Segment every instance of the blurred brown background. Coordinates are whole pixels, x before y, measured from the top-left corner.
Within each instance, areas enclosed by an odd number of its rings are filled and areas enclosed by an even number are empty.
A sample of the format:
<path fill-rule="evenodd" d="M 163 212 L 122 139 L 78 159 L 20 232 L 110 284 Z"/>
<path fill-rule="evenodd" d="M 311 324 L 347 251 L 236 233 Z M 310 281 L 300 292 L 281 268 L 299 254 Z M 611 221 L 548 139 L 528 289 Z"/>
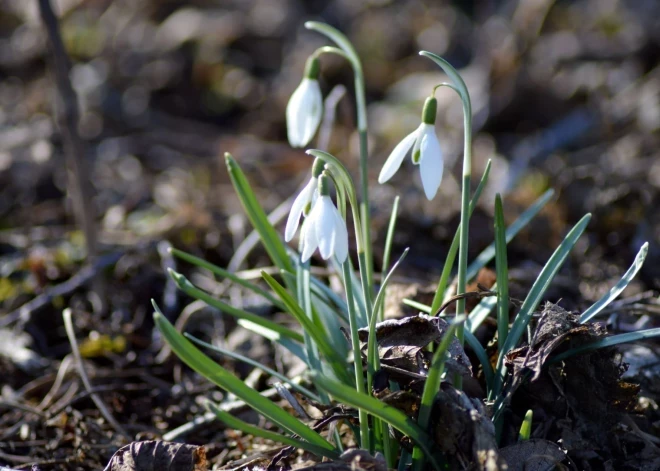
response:
<path fill-rule="evenodd" d="M 81 108 L 80 134 L 84 138 L 101 254 L 115 254 L 119 262 L 106 265 L 106 307 L 101 318 L 79 316 L 77 325 L 84 332 L 133 332 L 135 342 L 149 343 L 148 334 L 136 334 L 150 310 L 149 299 L 174 295 L 163 272 L 171 261 L 155 245 L 164 240 L 225 267 L 251 229 L 234 195 L 224 167 L 223 152 L 234 154 L 269 212 L 285 201 L 308 176 L 311 158 L 287 145 L 284 112 L 287 100 L 301 78 L 307 55 L 328 41 L 303 27 L 304 20 L 325 21 L 346 33 L 364 60 L 369 116 L 371 174 L 377 260 L 393 196 L 402 195 L 401 220 L 395 242 L 395 255 L 408 245 L 413 248 L 400 275 L 425 283 L 436 280 L 458 220 L 462 128 L 461 105 L 451 90 L 440 90 L 437 129 L 448 165 L 438 197 L 430 202 L 423 197 L 417 169 L 408 164 L 385 186 L 374 181 L 392 147 L 418 125 L 423 100 L 444 77 L 432 63 L 416 54 L 421 48 L 442 55 L 462 73 L 472 94 L 475 132 L 473 180 L 478 181 L 487 159 L 494 159 L 490 182 L 471 226 L 473 256 L 492 241 L 492 203 L 495 192 L 503 193 L 510 222 L 547 188 L 557 189 L 557 198 L 510 247 L 511 267 L 537 271 L 571 226 L 587 211 L 595 214 L 555 294 L 573 308 L 598 298 L 626 268 L 645 239 L 652 243 L 650 256 L 634 290 L 660 289 L 660 93 L 660 3 L 656 0 L 499 1 L 275 0 L 195 1 L 53 0 L 72 67 L 70 77 Z M 0 301 L 2 326 L 16 323 L 19 306 L 75 274 L 84 263 L 84 246 L 65 193 L 67 184 L 61 134 L 52 115 L 55 90 L 47 39 L 35 0 L 0 0 Z M 340 103 L 328 150 L 357 172 L 357 141 L 350 65 L 336 57 L 322 57 L 321 85 L 326 95 L 338 83 L 348 88 Z M 47 304 L 23 324 L 40 355 L 56 359 L 69 350 L 58 312 L 66 304 L 91 313 L 98 302 L 84 289 L 75 289 Z M 232 268 L 246 268 L 265 263 L 258 249 Z M 33 375 L 18 371 L 9 384 L 18 388 Z M 167 301 L 173 317 L 183 301 Z"/>

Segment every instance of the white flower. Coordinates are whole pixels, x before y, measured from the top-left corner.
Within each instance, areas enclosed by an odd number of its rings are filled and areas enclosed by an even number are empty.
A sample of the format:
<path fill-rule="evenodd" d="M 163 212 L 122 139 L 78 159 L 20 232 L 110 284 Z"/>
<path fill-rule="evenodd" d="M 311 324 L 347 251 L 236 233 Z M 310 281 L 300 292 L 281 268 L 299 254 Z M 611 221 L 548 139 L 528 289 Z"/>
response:
<path fill-rule="evenodd" d="M 408 151 L 413 147 L 412 160 L 414 164 L 419 164 L 423 188 L 427 199 L 432 200 L 436 194 L 442 180 L 444 163 L 441 149 L 435 131 L 435 98 L 428 99 L 423 114 L 423 121 L 418 128 L 403 139 L 394 149 L 386 161 L 379 175 L 378 182 L 382 184 L 390 179 L 400 167 Z M 431 111 L 427 112 L 428 101 L 433 100 L 430 107 Z"/>
<path fill-rule="evenodd" d="M 326 195 L 321 195 L 314 204 L 308 216 L 304 222 L 301 233 L 302 245 L 302 261 L 306 262 L 316 250 L 318 248 L 323 259 L 327 260 L 334 254 L 339 262 L 343 263 L 346 259 L 348 255 L 348 235 L 346 225 L 338 210 L 332 202 L 330 196 Z"/>
<path fill-rule="evenodd" d="M 301 82 L 292 95 L 288 103 L 286 111 L 287 129 L 289 143 L 293 147 L 303 147 L 307 145 L 314 136 L 322 119 L 323 101 L 321 91 L 317 78 L 319 73 L 319 64 L 317 58 L 312 57 L 308 60 L 304 77 Z"/>
<path fill-rule="evenodd" d="M 318 184 L 318 180 L 316 177 L 312 177 L 302 191 L 298 194 L 293 203 L 287 221 L 285 232 L 285 241 L 290 242 L 293 238 L 298 228 L 301 216 L 304 215 L 305 209 L 316 200 L 317 195 L 316 192 Z"/>

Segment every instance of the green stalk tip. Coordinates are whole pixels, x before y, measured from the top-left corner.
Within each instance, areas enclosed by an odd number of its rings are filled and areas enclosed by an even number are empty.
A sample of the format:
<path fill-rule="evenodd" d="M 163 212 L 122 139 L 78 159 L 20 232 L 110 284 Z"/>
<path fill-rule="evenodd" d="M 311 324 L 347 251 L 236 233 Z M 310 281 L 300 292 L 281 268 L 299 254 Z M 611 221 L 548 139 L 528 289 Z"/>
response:
<path fill-rule="evenodd" d="M 320 72 L 320 62 L 318 58 L 314 56 L 310 56 L 307 60 L 305 68 L 304 77 L 313 80 L 317 80 Z"/>

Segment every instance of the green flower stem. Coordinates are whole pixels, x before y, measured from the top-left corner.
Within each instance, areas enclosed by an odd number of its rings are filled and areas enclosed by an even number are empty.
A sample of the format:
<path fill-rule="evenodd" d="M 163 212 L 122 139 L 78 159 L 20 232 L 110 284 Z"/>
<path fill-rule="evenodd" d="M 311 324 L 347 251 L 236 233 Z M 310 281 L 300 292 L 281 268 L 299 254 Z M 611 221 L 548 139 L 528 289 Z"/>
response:
<path fill-rule="evenodd" d="M 357 119 L 357 124 L 359 139 L 359 151 L 361 194 L 360 212 L 363 221 L 362 230 L 362 236 L 365 243 L 364 250 L 366 269 L 364 273 L 368 290 L 364 290 L 368 310 L 371 310 L 373 291 L 373 257 L 371 243 L 370 216 L 368 189 L 368 145 L 367 134 L 368 130 L 364 75 L 359 57 L 353 46 L 345 35 L 336 29 L 324 23 L 310 21 L 305 23 L 306 28 L 321 33 L 331 40 L 343 51 L 343 55 L 350 63 L 353 69 L 356 101 Z M 333 50 L 326 51 L 339 53 Z"/>
<path fill-rule="evenodd" d="M 466 293 L 468 242 L 470 189 L 471 173 L 472 113 L 470 96 L 465 83 L 458 72 L 447 61 L 432 53 L 421 50 L 420 54 L 432 60 L 448 75 L 461 98 L 464 118 L 464 151 L 461 204 L 460 237 L 457 285 L 457 295 Z M 459 299 L 457 303 L 456 314 L 460 315 L 465 313 L 465 299 Z M 456 335 L 463 346 L 464 340 L 464 327 L 461 323 L 457 328 Z"/>
<path fill-rule="evenodd" d="M 359 341 L 357 320 L 351 280 L 351 270 L 349 261 L 347 260 L 342 264 L 349 316 L 349 320 L 354 363 L 356 388 L 359 393 L 366 393 L 360 345 Z M 360 432 L 360 437 L 361 447 L 365 449 L 370 449 L 368 418 L 367 412 L 360 408 L 359 412 Z"/>

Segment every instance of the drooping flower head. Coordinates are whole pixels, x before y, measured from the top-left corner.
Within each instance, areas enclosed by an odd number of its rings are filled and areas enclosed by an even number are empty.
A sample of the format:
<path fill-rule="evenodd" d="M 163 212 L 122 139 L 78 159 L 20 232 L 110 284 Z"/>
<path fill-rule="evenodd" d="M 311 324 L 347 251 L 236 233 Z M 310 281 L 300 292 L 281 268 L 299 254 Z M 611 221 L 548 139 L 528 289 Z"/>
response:
<path fill-rule="evenodd" d="M 386 161 L 379 175 L 378 182 L 382 184 L 389 180 L 398 170 L 411 147 L 412 147 L 412 163 L 420 166 L 420 173 L 425 194 L 428 200 L 432 200 L 436 194 L 442 179 L 444 162 L 441 149 L 435 131 L 435 121 L 437 106 L 437 100 L 433 97 L 428 97 L 425 103 L 422 114 L 422 122 L 418 128 L 403 139 L 394 149 Z"/>
<path fill-rule="evenodd" d="M 304 147 L 312 140 L 318 128 L 322 117 L 323 101 L 318 79 L 320 68 L 318 57 L 312 56 L 307 61 L 304 76 L 301 82 L 291 96 L 286 109 L 287 131 L 289 143 L 293 147 Z"/>
<path fill-rule="evenodd" d="M 306 262 L 318 248 L 322 258 L 327 261 L 333 254 L 341 264 L 348 258 L 348 234 L 345 222 L 339 211 L 333 203 L 329 195 L 329 185 L 328 178 L 325 174 L 321 174 L 318 179 L 318 191 L 319 195 L 303 225 L 301 233 L 302 261 Z"/>
<path fill-rule="evenodd" d="M 307 216 L 313 204 L 318 197 L 317 186 L 318 188 L 318 179 L 324 168 L 325 164 L 322 159 L 316 158 L 312 167 L 312 176 L 307 184 L 296 197 L 292 205 L 287 221 L 285 232 L 285 241 L 288 242 L 292 240 L 298 228 L 301 216 Z"/>

